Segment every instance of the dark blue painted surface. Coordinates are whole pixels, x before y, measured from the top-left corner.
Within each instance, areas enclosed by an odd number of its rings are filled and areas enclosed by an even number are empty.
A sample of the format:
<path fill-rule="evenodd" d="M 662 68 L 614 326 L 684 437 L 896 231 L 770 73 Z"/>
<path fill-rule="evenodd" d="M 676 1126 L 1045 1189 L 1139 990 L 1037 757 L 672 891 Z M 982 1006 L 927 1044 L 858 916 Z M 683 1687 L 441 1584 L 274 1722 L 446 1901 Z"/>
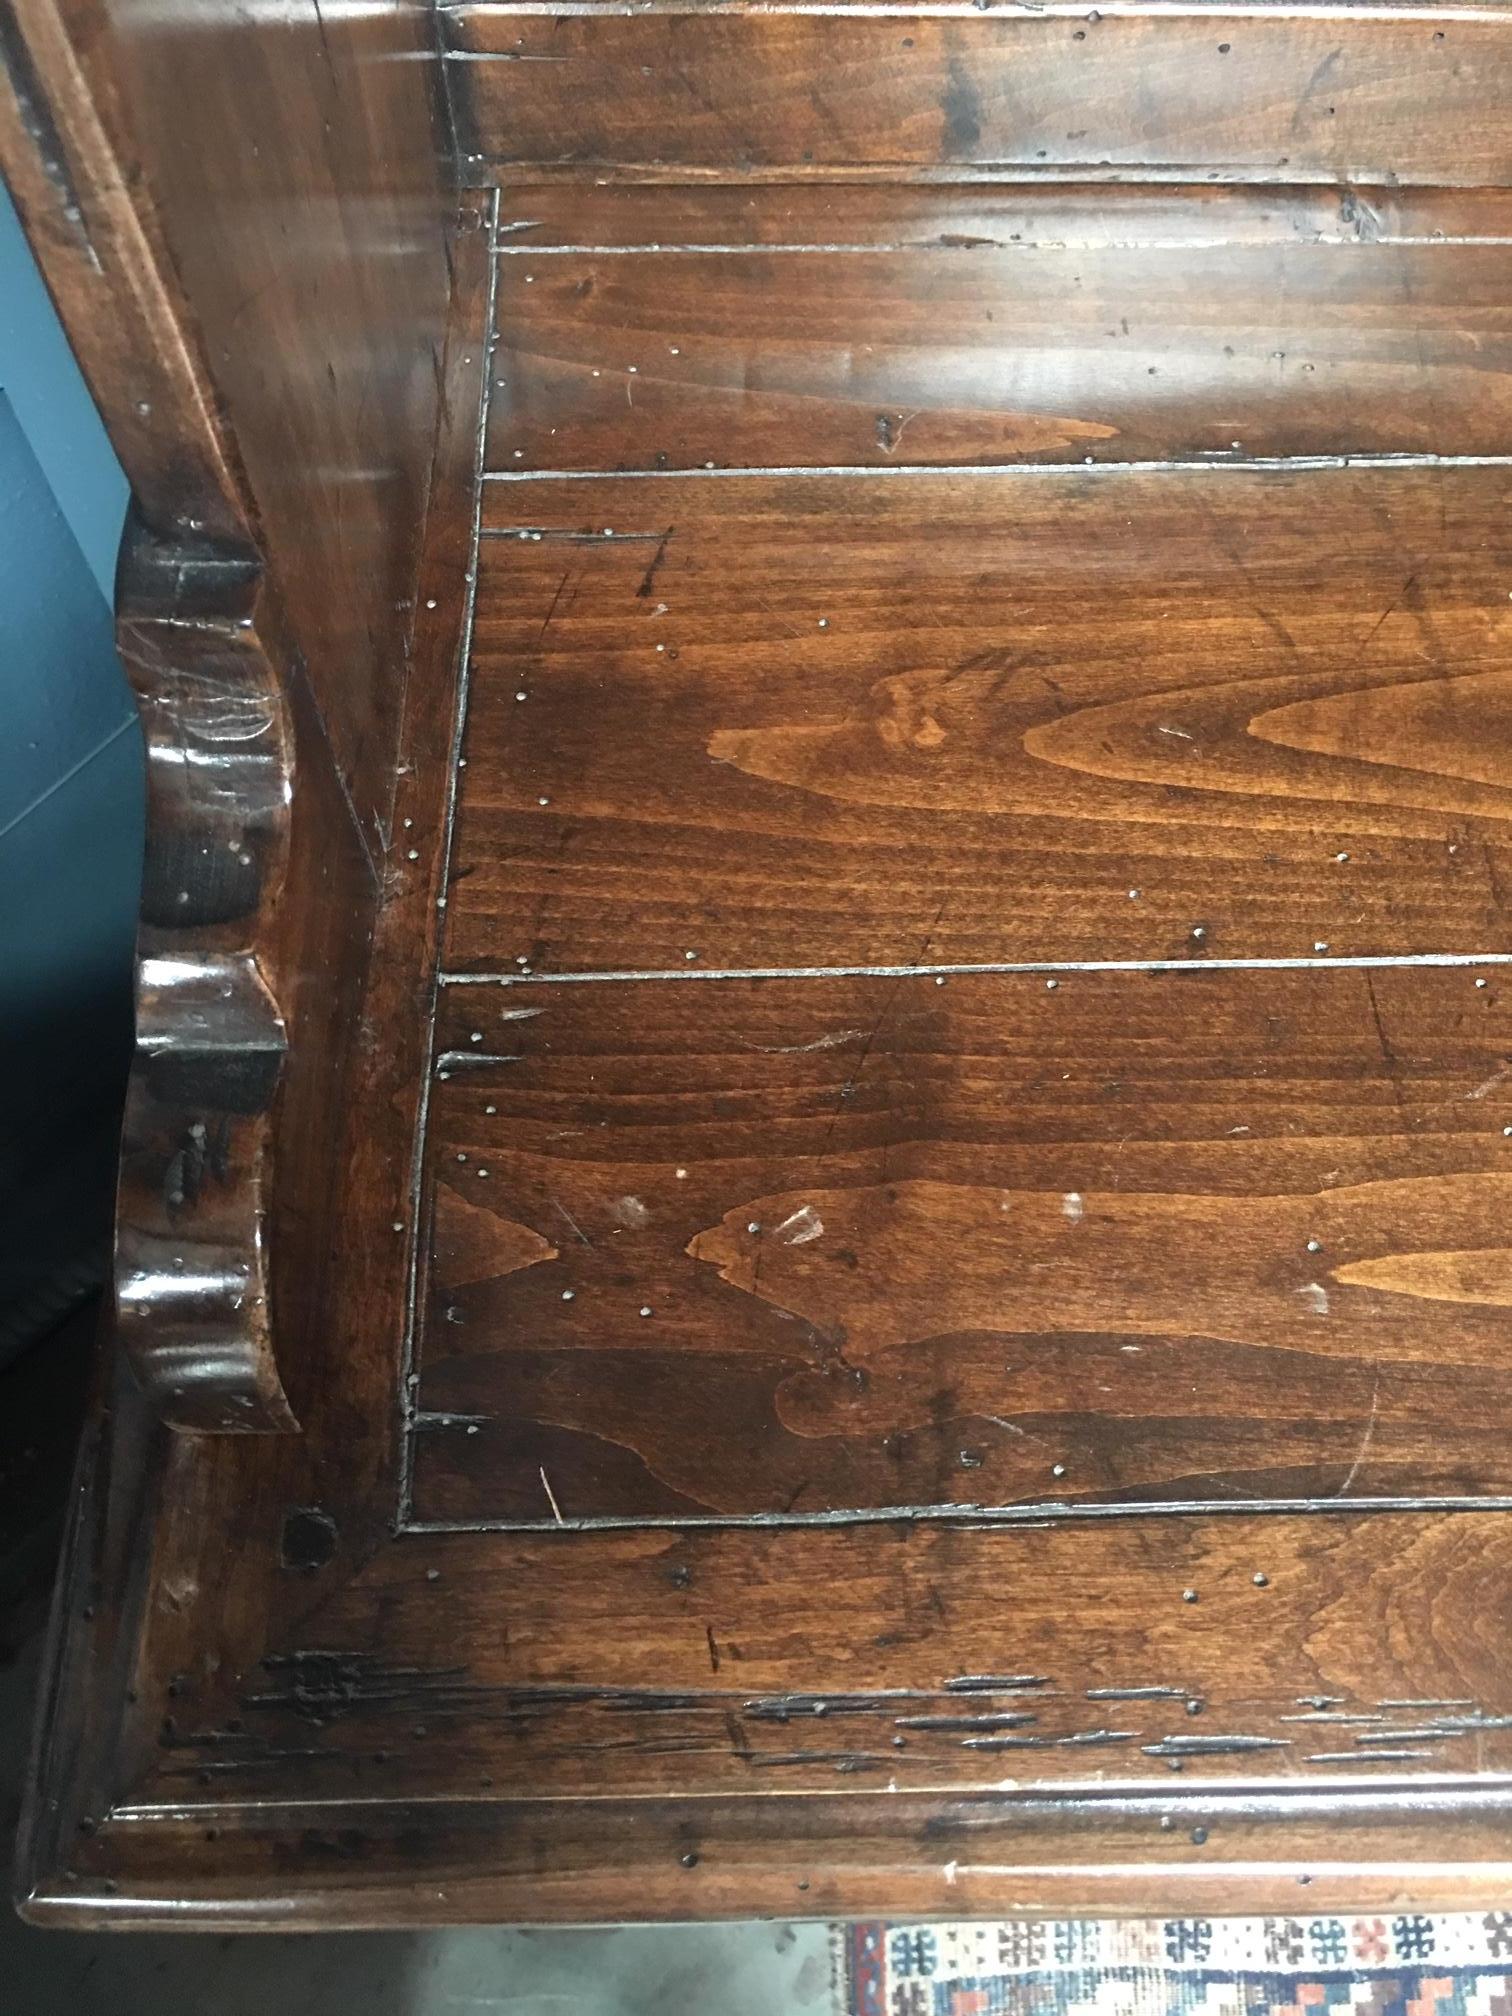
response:
<path fill-rule="evenodd" d="M 0 661 L 5 667 L 5 735 L 0 740 L 0 843 L 35 804 L 60 787 L 112 737 L 134 720 L 134 709 L 113 644 L 111 612 L 4 391 L 0 389 Z"/>
<path fill-rule="evenodd" d="M 5 733 L 0 742 L 0 1027 L 8 1043 L 21 1033 L 50 1051 L 60 1025 L 76 1032 L 81 1010 L 118 998 L 131 955 L 141 844 L 142 755 L 135 714 L 113 643 L 111 613 L 5 398 L 0 393 L 0 665 L 5 666 Z M 8 1072 L 0 1084 L 0 1118 L 35 1103 L 40 1091 L 33 1071 Z M 51 1096 L 72 1102 L 66 1087 Z"/>
<path fill-rule="evenodd" d="M 111 598 L 118 541 L 128 495 L 127 484 L 56 317 L 5 188 L 0 183 L 0 390 L 4 390 L 47 482 L 77 540 L 104 599 Z"/>
<path fill-rule="evenodd" d="M 0 1210 L 0 1361 L 62 1309 L 100 1261 L 107 1223 L 115 1120 L 130 1037 L 130 971 L 142 849 L 143 761 L 135 710 L 114 647 L 108 597 L 127 490 L 8 202 L 0 190 Z"/>

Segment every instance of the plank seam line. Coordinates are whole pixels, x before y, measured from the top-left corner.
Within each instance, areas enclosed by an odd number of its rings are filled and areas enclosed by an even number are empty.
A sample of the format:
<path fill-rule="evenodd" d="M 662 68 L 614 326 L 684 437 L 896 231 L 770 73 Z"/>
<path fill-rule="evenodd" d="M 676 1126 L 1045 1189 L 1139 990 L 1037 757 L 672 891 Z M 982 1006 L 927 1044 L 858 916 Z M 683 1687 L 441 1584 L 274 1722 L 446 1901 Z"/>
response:
<path fill-rule="evenodd" d="M 738 21 L 753 17 L 813 16 L 847 20 L 973 19 L 983 11 L 973 0 L 912 0 L 912 4 L 887 4 L 887 0 L 739 0 L 634 0 L 477 0 L 435 0 L 441 18 L 573 17 L 594 20 L 637 19 L 646 16 L 716 16 Z M 1169 0 L 1169 4 L 1130 4 L 1130 0 L 1111 0 L 1099 10 L 1101 20 L 1162 21 L 1308 21 L 1318 23 L 1395 22 L 1421 24 L 1502 25 L 1512 20 L 1512 12 L 1501 6 L 1354 4 L 1275 4 L 1275 0 Z M 1083 0 L 1047 0 L 1043 7 L 1028 0 L 989 0 L 989 10 L 995 20 L 1027 22 L 1084 22 L 1089 15 Z M 514 60 L 513 52 L 448 48 L 441 53 L 447 61 L 506 62 Z"/>
<path fill-rule="evenodd" d="M 1100 1504 L 1048 1501 L 1016 1506 L 958 1504 L 829 1509 L 808 1513 L 761 1512 L 745 1514 L 666 1515 L 590 1515 L 551 1519 L 407 1520 L 396 1529 L 399 1534 L 519 1532 L 584 1532 L 612 1530 L 707 1528 L 754 1528 L 771 1529 L 901 1523 L 963 1523 L 1040 1529 L 1048 1525 L 1151 1518 L 1173 1518 L 1329 1516 L 1338 1514 L 1501 1513 L 1512 1511 L 1512 1497 L 1361 1497 L 1353 1499 L 1301 1499 L 1182 1501 Z"/>
<path fill-rule="evenodd" d="M 733 256 L 938 253 L 965 256 L 993 252 L 1012 254 L 1040 251 L 1080 252 L 1238 250 L 1253 246 L 1259 250 L 1328 248 L 1368 250 L 1375 247 L 1504 247 L 1512 244 L 1512 235 L 1385 234 L 1369 238 L 1318 233 L 1264 238 L 1151 236 L 1140 238 L 1057 238 L 979 239 L 967 245 L 926 238 L 893 241 L 704 243 L 536 244 L 524 241 L 499 246 L 497 258 L 580 256 L 643 256 L 648 255 Z"/>
<path fill-rule="evenodd" d="M 1215 451 L 1211 458 L 1103 460 L 1090 457 L 1074 462 L 1043 462 L 906 464 L 726 466 L 631 470 L 515 469 L 484 470 L 484 482 L 511 483 L 552 481 L 605 482 L 792 477 L 980 477 L 1209 472 L 1299 472 L 1410 468 L 1512 468 L 1512 454 L 1442 454 L 1408 451 L 1338 455 L 1236 458 L 1231 451 Z M 482 527 L 484 537 L 512 536 L 516 528 Z"/>
<path fill-rule="evenodd" d="M 846 977 L 890 979 L 925 977 L 1109 973 L 1136 974 L 1267 971 L 1363 970 L 1498 967 L 1512 965 L 1512 952 L 1447 952 L 1443 953 L 1233 958 L 1210 957 L 1141 960 L 984 962 L 945 964 L 856 965 L 729 968 L 614 969 L 588 972 L 538 973 L 443 970 L 438 976 L 440 986 L 529 986 L 661 981 L 696 982 L 755 980 L 802 980 Z"/>

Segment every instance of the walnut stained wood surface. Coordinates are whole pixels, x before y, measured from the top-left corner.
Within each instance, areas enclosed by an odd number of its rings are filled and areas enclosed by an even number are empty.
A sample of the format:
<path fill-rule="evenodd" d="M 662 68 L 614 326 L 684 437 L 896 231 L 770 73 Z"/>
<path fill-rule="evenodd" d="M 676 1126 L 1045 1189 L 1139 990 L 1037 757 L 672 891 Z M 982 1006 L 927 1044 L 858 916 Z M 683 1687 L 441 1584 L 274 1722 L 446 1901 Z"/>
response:
<path fill-rule="evenodd" d="M 505 469 L 673 469 L 775 463 L 892 465 L 1413 452 L 1498 453 L 1509 437 L 1509 317 L 1505 287 L 1512 200 L 1495 192 L 1422 192 L 1386 200 L 1279 189 L 1071 190 L 1046 195 L 851 188 L 789 191 L 774 202 L 711 189 L 670 217 L 658 191 L 603 190 L 582 220 L 552 204 L 552 189 L 518 191 L 500 272 L 501 374 L 490 409 L 490 466 Z M 781 218 L 777 244 L 745 244 L 769 208 Z M 551 239 L 590 228 L 604 235 L 602 251 Z"/>
<path fill-rule="evenodd" d="M 627 16 L 597 0 L 548 14 L 489 3 L 443 8 L 448 78 L 460 142 L 474 167 L 490 166 L 502 181 L 542 167 L 635 169 L 657 174 L 835 173 L 866 166 L 896 183 L 923 173 L 1136 171 L 1136 181 L 1199 170 L 1222 179 L 1469 185 L 1506 182 L 1512 166 L 1512 132 L 1504 115 L 1512 69 L 1503 20 L 1429 7 L 1392 16 L 1334 7 L 1303 13 L 1270 6 L 1237 17 L 1200 8 L 1189 14 L 995 13 L 989 21 L 963 4 L 942 17 L 898 7 L 814 12 L 733 6 L 653 9 Z"/>
<path fill-rule="evenodd" d="M 448 989 L 440 1025 L 444 1078 L 432 1100 L 434 1245 L 421 1384 L 416 1516 L 442 1520 L 777 1513 L 1107 1497 L 1164 1500 L 1512 1495 L 1498 1414 L 1512 1259 L 1501 1230 L 1512 1186 L 1512 1036 L 1500 969 L 1115 975 L 911 977 Z"/>
<path fill-rule="evenodd" d="M 1507 921 L 1507 21 L 1496 8 L 1072 14 L 856 8 L 396 6 L 330 24 L 165 12 L 151 34 L 124 0 L 22 0 L 0 131 L 143 495 L 126 624 L 158 738 L 142 1034 L 122 1219 L 149 1283 L 121 1312 L 148 1389 L 109 1367 L 81 1468 L 22 1860 L 26 1910 L 55 1923 L 333 1925 L 783 1913 L 1281 1909 L 1504 1903 L 1512 1806 L 1512 1480 L 1503 1448 L 1512 1078 Z M 275 1436 L 167 1433 L 153 1414 L 219 1428 L 214 1349 L 236 1297 Z M 444 76 L 456 167 L 501 184 L 444 234 L 428 98 Z M 172 761 L 264 696 L 280 761 Z M 164 108 L 181 74 L 202 117 L 170 131 Z"/>
<path fill-rule="evenodd" d="M 456 836 L 446 959 L 458 971 L 588 972 L 729 968 L 1290 956 L 1508 950 L 1499 885 L 1511 799 L 1496 721 L 1506 699 L 1508 468 L 1173 470 L 663 478 L 487 484 L 468 751 Z"/>

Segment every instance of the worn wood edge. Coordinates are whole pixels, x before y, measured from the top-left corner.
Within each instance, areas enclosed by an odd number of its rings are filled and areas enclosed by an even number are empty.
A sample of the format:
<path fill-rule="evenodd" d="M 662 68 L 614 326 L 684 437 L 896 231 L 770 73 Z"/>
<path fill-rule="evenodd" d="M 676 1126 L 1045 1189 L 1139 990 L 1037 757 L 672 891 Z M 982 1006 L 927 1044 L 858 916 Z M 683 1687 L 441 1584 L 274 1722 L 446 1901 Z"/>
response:
<path fill-rule="evenodd" d="M 339 1801 L 236 1813 L 224 1807 L 119 1817 L 88 1842 L 88 1864 L 70 1881 L 38 1881 L 19 1904 L 29 1922 L 56 1927 L 161 1930 L 397 1929 L 472 1923 L 565 1924 L 822 1916 L 1115 1915 L 1491 1906 L 1504 1901 L 1512 1870 L 1507 1844 L 1512 1783 L 1448 1778 L 1431 1786 L 1315 1787 L 1298 1794 L 1219 1786 L 1161 1791 L 1068 1786 L 1063 1794 L 806 1793 L 777 1797 L 430 1801 L 382 1807 Z M 300 1871 L 271 1903 L 255 1877 L 271 1856 Z M 208 1819 L 215 1818 L 218 1875 L 201 1875 L 194 1859 Z M 385 1848 L 405 1872 L 370 1881 L 363 1863 Z M 1435 1824 L 1453 1828 L 1447 1852 L 1430 1853 Z"/>
<path fill-rule="evenodd" d="M 542 188 L 703 188 L 737 190 L 857 187 L 896 188 L 902 181 L 921 189 L 980 188 L 1013 189 L 1027 195 L 1042 189 L 1099 185 L 1108 190 L 1145 187 L 1298 192 L 1319 185 L 1316 170 L 1254 167 L 1238 164 L 1215 168 L 1183 162 L 1030 164 L 1003 163 L 934 166 L 869 162 L 842 164 L 763 164 L 749 168 L 587 160 L 578 163 L 517 161 L 468 150 L 461 156 L 461 169 L 470 185 L 514 189 L 525 184 Z M 1416 192 L 1460 196 L 1501 186 L 1480 181 L 1460 183 L 1415 179 L 1409 184 Z M 1405 187 L 1360 172 L 1331 186 L 1363 193 Z"/>

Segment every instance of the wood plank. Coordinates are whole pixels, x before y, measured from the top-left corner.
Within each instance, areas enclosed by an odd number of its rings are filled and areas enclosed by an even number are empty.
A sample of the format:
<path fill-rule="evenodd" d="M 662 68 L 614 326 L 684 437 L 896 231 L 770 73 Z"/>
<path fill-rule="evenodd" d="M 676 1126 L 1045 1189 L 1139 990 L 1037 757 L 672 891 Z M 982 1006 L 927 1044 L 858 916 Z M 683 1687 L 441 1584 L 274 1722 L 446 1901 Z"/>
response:
<path fill-rule="evenodd" d="M 1208 243 L 1198 252 L 1191 243 L 769 251 L 525 253 L 500 262 L 501 347 L 490 410 L 488 461 L 494 469 L 543 470 L 922 464 L 1417 452 L 1496 454 L 1512 448 L 1512 319 L 1504 245 Z M 941 191 L 936 237 L 956 236 L 953 197 Z"/>
<path fill-rule="evenodd" d="M 976 976 L 448 988 L 430 1138 L 432 1248 L 414 1504 L 422 1520 L 741 1516 L 1043 1501 L 1512 1495 L 1500 1410 L 1512 1261 L 1504 1230 L 1512 1181 L 1512 993 L 1501 970 L 1397 968 L 1158 975 Z"/>
<path fill-rule="evenodd" d="M 1512 168 L 1512 135 L 1500 111 L 1512 91 L 1512 43 L 1501 20 L 1419 12 L 1386 19 L 1353 10 L 1216 15 L 932 15 L 704 8 L 622 14 L 601 5 L 547 13 L 477 4 L 444 11 L 451 86 L 462 145 L 479 168 L 630 167 L 660 171 L 826 173 L 874 163 L 892 170 L 1201 170 L 1261 179 L 1505 185 Z"/>
<path fill-rule="evenodd" d="M 1512 195 L 1501 189 L 1309 185 L 1030 180 L 995 184 L 619 182 L 580 178 L 571 182 L 511 182 L 499 191 L 501 248 L 536 251 L 556 249 L 867 245 L 876 247 L 1023 246 L 1107 248 L 1117 245 L 1339 244 L 1500 241 L 1512 231 Z"/>
<path fill-rule="evenodd" d="M 1042 961 L 1500 951 L 1509 945 L 1500 889 L 1512 796 L 1499 721 L 1510 701 L 1502 642 L 1509 622 L 1505 468 L 1423 468 L 611 479 L 488 484 L 472 695 L 444 956 L 454 970 L 619 971 Z"/>

